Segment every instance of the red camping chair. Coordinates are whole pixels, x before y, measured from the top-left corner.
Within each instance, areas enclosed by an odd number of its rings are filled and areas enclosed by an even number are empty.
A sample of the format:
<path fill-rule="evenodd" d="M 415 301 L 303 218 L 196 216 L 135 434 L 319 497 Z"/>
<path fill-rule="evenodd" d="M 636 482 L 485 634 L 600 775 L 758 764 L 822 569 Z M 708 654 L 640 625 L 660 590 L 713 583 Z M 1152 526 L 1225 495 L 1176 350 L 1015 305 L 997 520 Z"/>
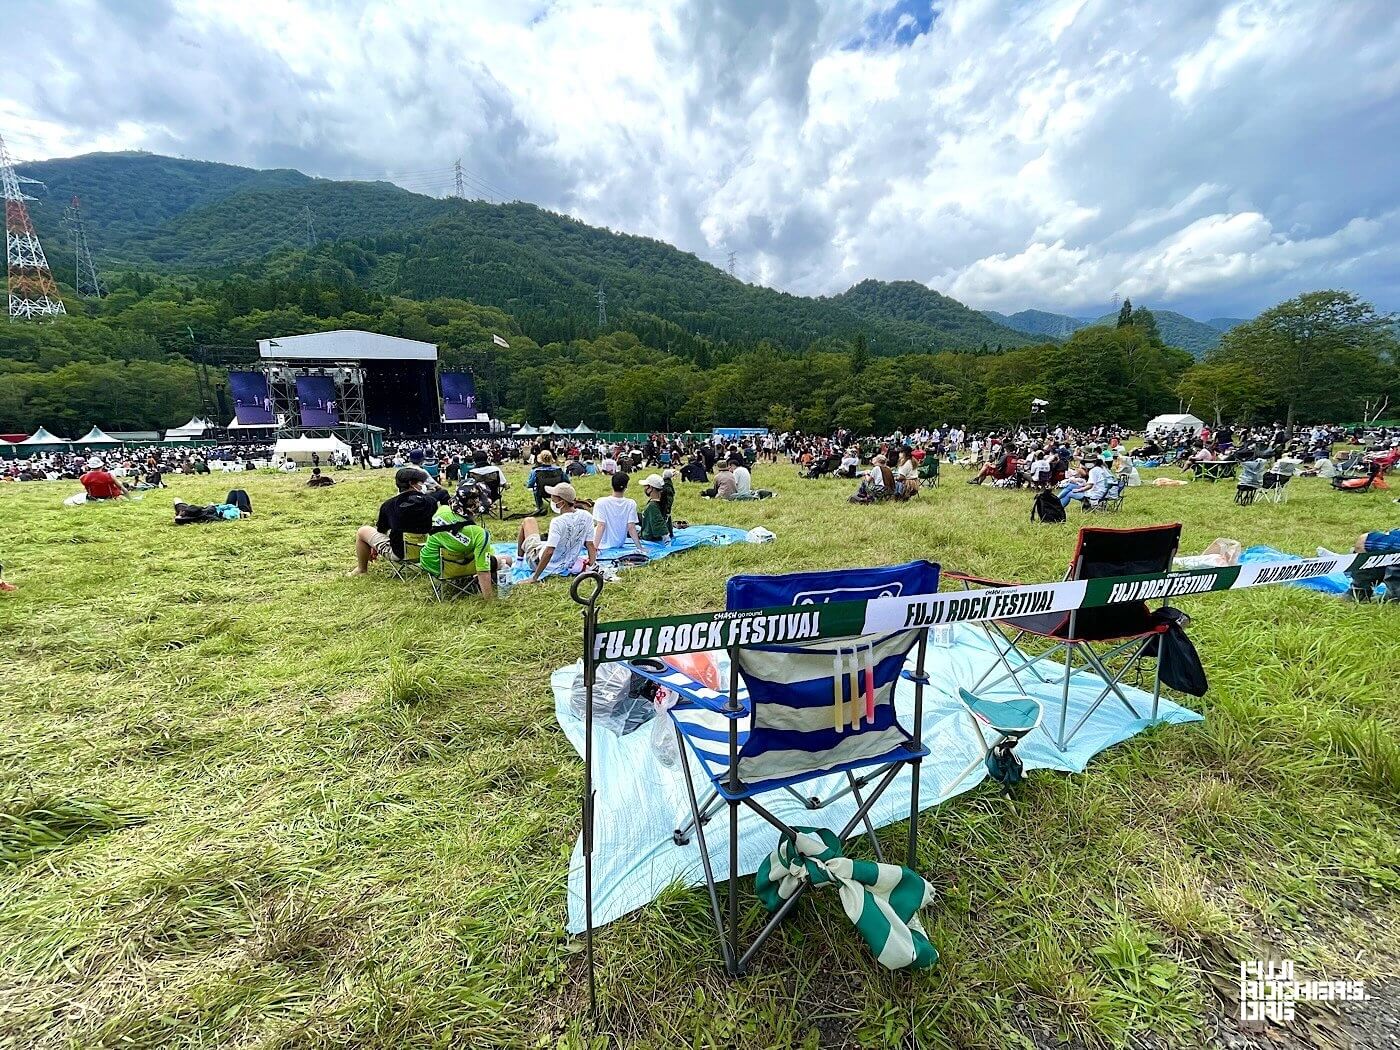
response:
<path fill-rule="evenodd" d="M 1135 718 L 1141 718 L 1120 687 L 1127 673 L 1156 651 L 1156 640 L 1168 627 L 1155 621 L 1146 602 L 1138 601 L 1070 611 L 997 620 L 983 626 L 998 653 L 998 661 L 970 690 L 985 692 L 1010 678 L 1023 693 L 1027 692 L 1020 676 L 1030 674 L 1043 684 L 1062 686 L 1062 703 L 1055 742 L 1061 751 L 1109 695 L 1115 696 Z M 1169 572 L 1178 548 L 1182 525 L 1177 524 L 1131 529 L 1081 528 L 1065 581 L 1076 581 L 1118 576 Z M 1071 678 L 1080 674 L 1098 675 L 1105 686 L 1079 721 L 1066 733 Z M 1017 586 L 1015 582 L 995 580 L 949 571 L 944 576 L 962 582 L 965 588 Z M 1044 653 L 1028 656 L 1015 646 L 1025 636 L 1045 638 L 1055 643 Z M 1046 678 L 1036 665 L 1053 661 L 1058 666 L 1060 651 L 1064 655 L 1062 679 Z M 1152 720 L 1156 720 L 1160 696 L 1160 665 L 1153 672 Z M 1119 670 L 1109 670 L 1109 661 L 1124 660 Z"/>

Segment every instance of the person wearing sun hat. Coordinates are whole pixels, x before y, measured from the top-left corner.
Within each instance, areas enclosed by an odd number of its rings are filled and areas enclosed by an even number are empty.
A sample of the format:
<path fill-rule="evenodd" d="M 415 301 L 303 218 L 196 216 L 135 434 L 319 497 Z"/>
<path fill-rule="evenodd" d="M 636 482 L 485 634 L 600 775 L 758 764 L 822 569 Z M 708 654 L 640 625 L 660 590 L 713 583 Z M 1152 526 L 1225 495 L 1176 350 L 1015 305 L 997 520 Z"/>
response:
<path fill-rule="evenodd" d="M 121 498 L 126 491 L 110 472 L 105 469 L 103 462 L 100 458 L 95 457 L 87 461 L 87 470 L 78 480 L 83 487 L 89 501 L 107 500 Z"/>
<path fill-rule="evenodd" d="M 582 567 L 590 567 L 598 561 L 598 550 L 595 540 L 591 501 L 579 499 L 573 486 L 568 481 L 543 487 L 556 516 L 549 523 L 548 536 L 542 538 L 537 517 L 527 517 L 522 521 L 517 539 L 517 558 L 522 559 L 533 574 L 522 583 L 537 583 L 544 575 L 572 575 L 582 562 Z"/>

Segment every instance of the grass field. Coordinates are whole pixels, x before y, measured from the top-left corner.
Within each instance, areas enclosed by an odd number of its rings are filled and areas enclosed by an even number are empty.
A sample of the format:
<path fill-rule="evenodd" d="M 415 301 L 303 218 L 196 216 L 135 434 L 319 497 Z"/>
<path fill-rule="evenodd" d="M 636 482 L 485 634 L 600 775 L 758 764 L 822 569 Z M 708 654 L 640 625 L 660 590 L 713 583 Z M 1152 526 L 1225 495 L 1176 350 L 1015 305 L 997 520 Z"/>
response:
<path fill-rule="evenodd" d="M 940 890 L 927 924 L 943 959 L 931 973 L 890 975 L 875 965 L 830 896 L 805 902 L 739 983 L 723 978 L 701 890 L 680 891 L 598 934 L 603 1018 L 596 1033 L 588 1026 L 581 950 L 563 933 L 566 863 L 577 829 L 581 765 L 555 725 L 547 676 L 579 651 L 579 618 L 562 581 L 514 591 L 505 602 L 431 604 L 426 583 L 347 577 L 353 533 L 392 490 L 390 473 L 339 473 L 333 490 L 305 490 L 303 476 L 242 478 L 258 514 L 248 521 L 174 529 L 169 499 L 222 500 L 226 478 L 182 479 L 137 503 L 63 509 L 68 483 L 0 486 L 6 577 L 21 587 L 0 609 L 0 1045 L 11 1047 L 630 1046 L 1210 1047 L 1223 1036 L 1238 959 L 1290 956 L 1305 976 L 1386 979 L 1400 958 L 1399 612 L 1280 586 L 1186 600 L 1211 683 L 1203 724 L 1155 729 L 1101 755 L 1081 777 L 1035 772 L 1011 801 L 984 785 L 923 816 L 921 870 Z M 781 491 L 776 501 L 711 506 L 685 487 L 676 514 L 692 521 L 772 528 L 776 544 L 694 551 L 627 574 L 604 594 L 609 618 L 720 607 L 729 574 L 934 559 L 945 566 L 1037 581 L 1061 576 L 1081 513 L 1068 528 L 1027 524 L 1028 495 L 965 486 L 955 471 L 909 506 L 851 507 L 848 482 L 802 482 L 786 467 L 759 467 L 755 482 Z M 1309 555 L 1318 544 L 1345 551 L 1361 530 L 1397 523 L 1391 492 L 1344 496 L 1304 479 L 1284 506 L 1233 507 L 1231 485 L 1132 490 L 1116 525 L 1182 521 L 1189 553 L 1222 535 Z M 1302 1032 L 1339 1041 L 1369 1004 L 1311 1017 Z"/>

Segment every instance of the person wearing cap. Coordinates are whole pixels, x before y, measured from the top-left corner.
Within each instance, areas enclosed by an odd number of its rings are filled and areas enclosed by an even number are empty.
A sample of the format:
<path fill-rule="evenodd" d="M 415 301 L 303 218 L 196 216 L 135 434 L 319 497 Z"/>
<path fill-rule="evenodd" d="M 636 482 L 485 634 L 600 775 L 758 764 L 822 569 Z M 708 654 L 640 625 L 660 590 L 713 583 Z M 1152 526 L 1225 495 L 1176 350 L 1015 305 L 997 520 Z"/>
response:
<path fill-rule="evenodd" d="M 429 494 L 427 487 L 430 480 L 427 472 L 418 467 L 407 466 L 397 469 L 395 476 L 397 494 L 382 504 L 375 525 L 360 527 L 356 540 L 356 567 L 348 574 L 352 576 L 365 574 L 371 561 L 381 557 L 402 561 L 404 557 L 404 533 L 429 534 L 434 530 L 433 517 L 438 507 L 451 497 L 446 489 L 438 488 Z"/>
<path fill-rule="evenodd" d="M 642 481 L 643 491 L 648 501 L 641 517 L 640 530 L 641 539 L 654 542 L 661 542 L 668 539 L 672 531 L 671 520 L 665 498 L 668 481 L 660 475 L 653 472 Z"/>
<path fill-rule="evenodd" d="M 87 461 L 87 471 L 78 478 L 89 501 L 109 500 L 120 498 L 127 492 L 120 483 L 105 468 L 101 459 L 95 457 Z"/>
<path fill-rule="evenodd" d="M 628 473 L 614 473 L 611 479 L 611 495 L 599 499 L 593 507 L 594 539 L 596 547 L 601 550 L 622 546 L 630 538 L 638 552 L 642 551 L 638 512 L 636 502 L 625 495 L 630 479 Z"/>
<path fill-rule="evenodd" d="M 1087 482 L 1067 482 L 1060 495 L 1062 506 L 1068 507 L 1069 503 L 1074 500 L 1095 502 L 1102 501 L 1117 478 L 1111 468 L 1115 458 L 1113 451 L 1104 449 L 1100 453 L 1094 465 L 1088 472 Z"/>
<path fill-rule="evenodd" d="M 474 497 L 469 487 L 458 490 L 448 505 L 437 510 L 433 518 L 433 530 L 428 534 L 421 551 L 419 563 L 424 570 L 434 575 L 441 575 L 443 552 L 450 553 L 472 563 L 476 573 L 471 591 L 490 598 L 494 593 L 496 575 L 503 563 L 508 567 L 512 561 L 508 556 L 501 559 L 491 553 L 490 533 L 474 521 Z"/>
<path fill-rule="evenodd" d="M 544 488 L 556 516 L 550 521 L 547 538 L 541 536 L 537 517 L 528 517 L 523 520 L 517 538 L 517 559 L 522 559 L 533 574 L 521 583 L 536 583 L 545 575 L 571 575 L 587 550 L 585 568 L 597 564 L 598 548 L 594 538 L 594 523 L 589 502 L 580 499 L 569 482 L 561 482 Z"/>

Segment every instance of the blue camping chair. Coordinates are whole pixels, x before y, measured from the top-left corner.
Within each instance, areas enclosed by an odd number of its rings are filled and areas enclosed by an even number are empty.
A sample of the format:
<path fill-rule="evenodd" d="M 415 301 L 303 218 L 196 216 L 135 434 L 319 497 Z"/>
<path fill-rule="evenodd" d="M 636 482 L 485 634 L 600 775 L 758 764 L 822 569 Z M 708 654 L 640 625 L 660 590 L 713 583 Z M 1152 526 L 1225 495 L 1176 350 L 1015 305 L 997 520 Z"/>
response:
<path fill-rule="evenodd" d="M 884 858 L 868 812 L 907 763 L 913 771 L 906 862 L 912 867 L 916 850 L 920 763 L 929 753 L 920 738 L 928 629 L 921 629 L 797 644 L 749 644 L 730 648 L 728 689 L 716 690 L 667 665 L 645 661 L 629 664 L 633 671 L 676 692 L 680 699 L 670 711 L 685 772 L 691 819 L 673 833 L 677 845 L 687 845 L 692 831 L 696 837 L 726 969 L 730 976 L 742 975 L 758 949 L 784 919 L 809 883 L 783 903 L 746 950 L 740 953 L 737 891 L 739 806 L 746 806 L 788 838 L 798 834 L 758 800 L 760 796 L 783 791 L 813 811 L 853 795 L 857 811 L 837 834 L 844 841 L 863 825 L 878 859 Z M 940 567 L 927 561 L 879 568 L 730 578 L 726 609 L 742 610 L 937 593 Z M 727 917 L 723 915 L 704 830 L 710 819 L 727 806 L 729 811 L 729 872 Z M 895 689 L 909 653 L 917 646 L 913 732 L 898 721 L 894 703 Z M 798 787 L 832 774 L 844 775 L 846 786 L 825 798 L 799 792 Z M 709 785 L 702 803 L 695 789 L 694 765 Z"/>

